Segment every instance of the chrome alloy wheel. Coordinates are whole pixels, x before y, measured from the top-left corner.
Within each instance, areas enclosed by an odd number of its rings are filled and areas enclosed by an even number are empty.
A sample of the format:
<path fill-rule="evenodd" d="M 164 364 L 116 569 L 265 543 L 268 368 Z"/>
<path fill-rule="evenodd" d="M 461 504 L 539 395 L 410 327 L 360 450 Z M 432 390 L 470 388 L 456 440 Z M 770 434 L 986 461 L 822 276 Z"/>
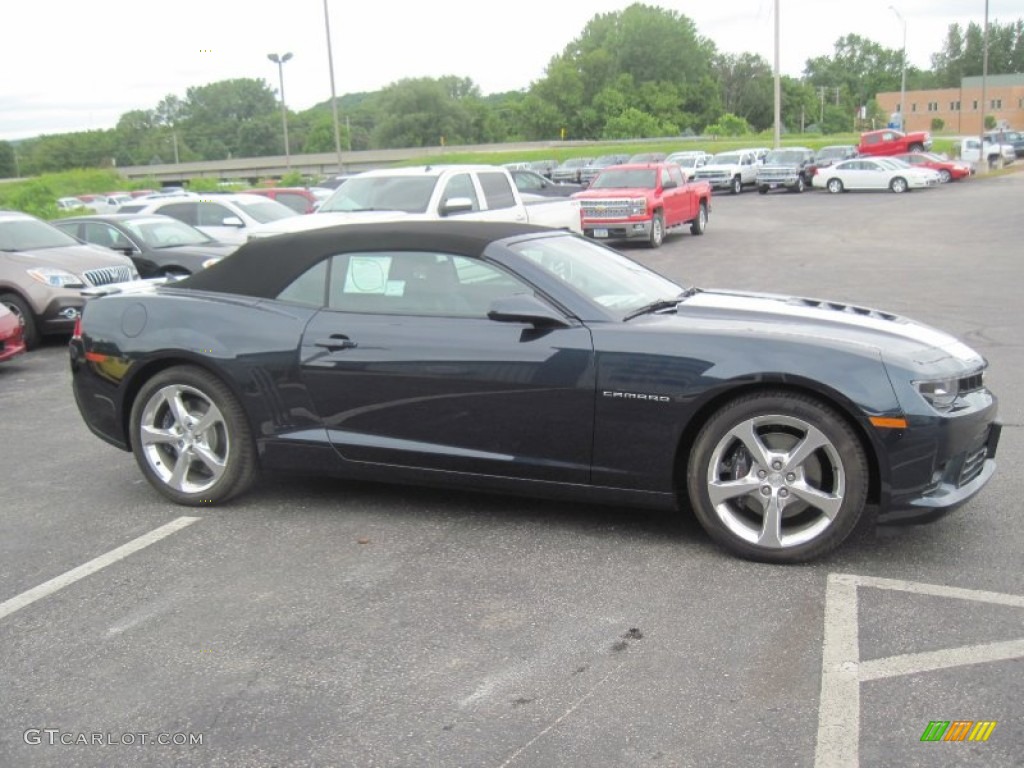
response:
<path fill-rule="evenodd" d="M 224 417 L 219 409 L 205 393 L 188 385 L 172 384 L 161 388 L 153 393 L 145 404 L 139 425 L 138 434 L 143 456 L 152 472 L 165 484 L 175 491 L 188 494 L 202 493 L 217 483 L 224 473 L 229 461 L 231 446 Z"/>
<path fill-rule="evenodd" d="M 746 419 L 724 434 L 712 450 L 707 468 L 707 491 L 715 515 L 730 532 L 742 540 L 757 546 L 777 550 L 797 547 L 820 537 L 831 525 L 841 509 L 847 489 L 846 472 L 838 450 L 822 431 L 802 419 L 780 414 L 771 414 Z"/>

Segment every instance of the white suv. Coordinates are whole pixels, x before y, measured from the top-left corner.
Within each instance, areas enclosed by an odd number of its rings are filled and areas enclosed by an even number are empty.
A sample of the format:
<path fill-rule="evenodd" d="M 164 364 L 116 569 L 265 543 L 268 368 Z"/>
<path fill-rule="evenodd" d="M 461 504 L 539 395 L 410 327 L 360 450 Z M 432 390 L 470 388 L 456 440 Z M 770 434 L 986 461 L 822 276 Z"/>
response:
<path fill-rule="evenodd" d="M 150 200 L 138 200 L 119 208 L 117 213 L 143 213 L 167 215 L 191 225 L 218 241 L 237 245 L 246 242 L 249 230 L 262 224 L 299 215 L 291 208 L 262 196 L 253 194 L 211 194 L 205 196 L 187 197 L 168 197 Z"/>

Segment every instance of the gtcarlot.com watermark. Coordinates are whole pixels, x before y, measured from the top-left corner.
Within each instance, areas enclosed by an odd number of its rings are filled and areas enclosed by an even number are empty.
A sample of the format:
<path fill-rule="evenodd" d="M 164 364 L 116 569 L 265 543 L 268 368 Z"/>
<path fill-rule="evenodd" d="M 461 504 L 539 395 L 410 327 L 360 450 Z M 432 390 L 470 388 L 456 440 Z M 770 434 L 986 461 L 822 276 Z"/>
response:
<path fill-rule="evenodd" d="M 26 745 L 103 746 L 194 746 L 203 744 L 204 733 L 179 732 L 173 733 L 133 732 L 116 733 L 112 732 L 71 732 L 53 728 L 30 728 L 23 731 L 23 740 Z"/>

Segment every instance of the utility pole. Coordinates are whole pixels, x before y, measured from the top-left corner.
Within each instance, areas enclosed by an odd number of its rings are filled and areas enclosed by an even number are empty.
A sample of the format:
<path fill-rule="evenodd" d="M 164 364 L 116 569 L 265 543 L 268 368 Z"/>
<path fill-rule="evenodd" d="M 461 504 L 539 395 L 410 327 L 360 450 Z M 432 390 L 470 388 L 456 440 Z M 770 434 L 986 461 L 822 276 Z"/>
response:
<path fill-rule="evenodd" d="M 780 69 L 780 0 L 775 0 L 774 11 L 774 114 L 774 148 L 778 149 L 781 144 L 781 92 Z"/>
<path fill-rule="evenodd" d="M 292 58 L 293 54 L 289 52 L 281 56 L 275 53 L 268 54 L 267 58 L 271 61 L 277 64 L 279 71 L 279 80 L 281 95 L 281 105 L 283 129 L 286 163 L 286 167 L 287 171 L 291 172 L 291 165 L 287 121 L 287 111 L 285 101 L 285 95 L 283 81 L 283 64 Z"/>

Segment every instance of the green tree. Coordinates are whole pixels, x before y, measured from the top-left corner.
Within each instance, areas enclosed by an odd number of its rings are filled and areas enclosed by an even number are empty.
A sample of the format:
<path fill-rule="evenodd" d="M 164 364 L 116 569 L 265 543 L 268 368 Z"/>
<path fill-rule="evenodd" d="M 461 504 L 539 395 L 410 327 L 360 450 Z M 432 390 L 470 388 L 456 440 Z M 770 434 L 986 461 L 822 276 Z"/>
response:
<path fill-rule="evenodd" d="M 729 137 L 740 136 L 750 133 L 750 127 L 746 120 L 730 113 L 725 113 L 717 122 L 706 127 L 705 132 L 711 135 L 718 136 L 725 136 Z"/>
<path fill-rule="evenodd" d="M 173 101 L 164 100 L 162 121 L 178 126 L 186 144 L 197 152 L 202 159 L 221 159 L 246 155 L 248 150 L 258 150 L 257 154 L 274 154 L 283 150 L 283 138 L 273 144 L 265 126 L 279 112 L 278 103 L 273 90 L 261 79 L 243 78 L 216 82 L 203 86 L 189 88 L 179 110 Z"/>
<path fill-rule="evenodd" d="M 679 131 L 678 126 L 663 121 L 650 114 L 630 106 L 619 115 L 608 120 L 605 126 L 603 138 L 612 139 L 648 138 L 672 135 L 677 135 Z"/>
<path fill-rule="evenodd" d="M 720 54 L 714 58 L 713 68 L 720 90 L 723 109 L 729 113 L 743 117 L 757 132 L 771 127 L 774 121 L 774 94 L 773 71 L 769 64 L 759 55 L 745 53 L 740 55 Z"/>
<path fill-rule="evenodd" d="M 0 141 L 0 178 L 15 178 L 17 175 L 17 164 L 15 160 L 15 148 L 9 141 Z"/>

